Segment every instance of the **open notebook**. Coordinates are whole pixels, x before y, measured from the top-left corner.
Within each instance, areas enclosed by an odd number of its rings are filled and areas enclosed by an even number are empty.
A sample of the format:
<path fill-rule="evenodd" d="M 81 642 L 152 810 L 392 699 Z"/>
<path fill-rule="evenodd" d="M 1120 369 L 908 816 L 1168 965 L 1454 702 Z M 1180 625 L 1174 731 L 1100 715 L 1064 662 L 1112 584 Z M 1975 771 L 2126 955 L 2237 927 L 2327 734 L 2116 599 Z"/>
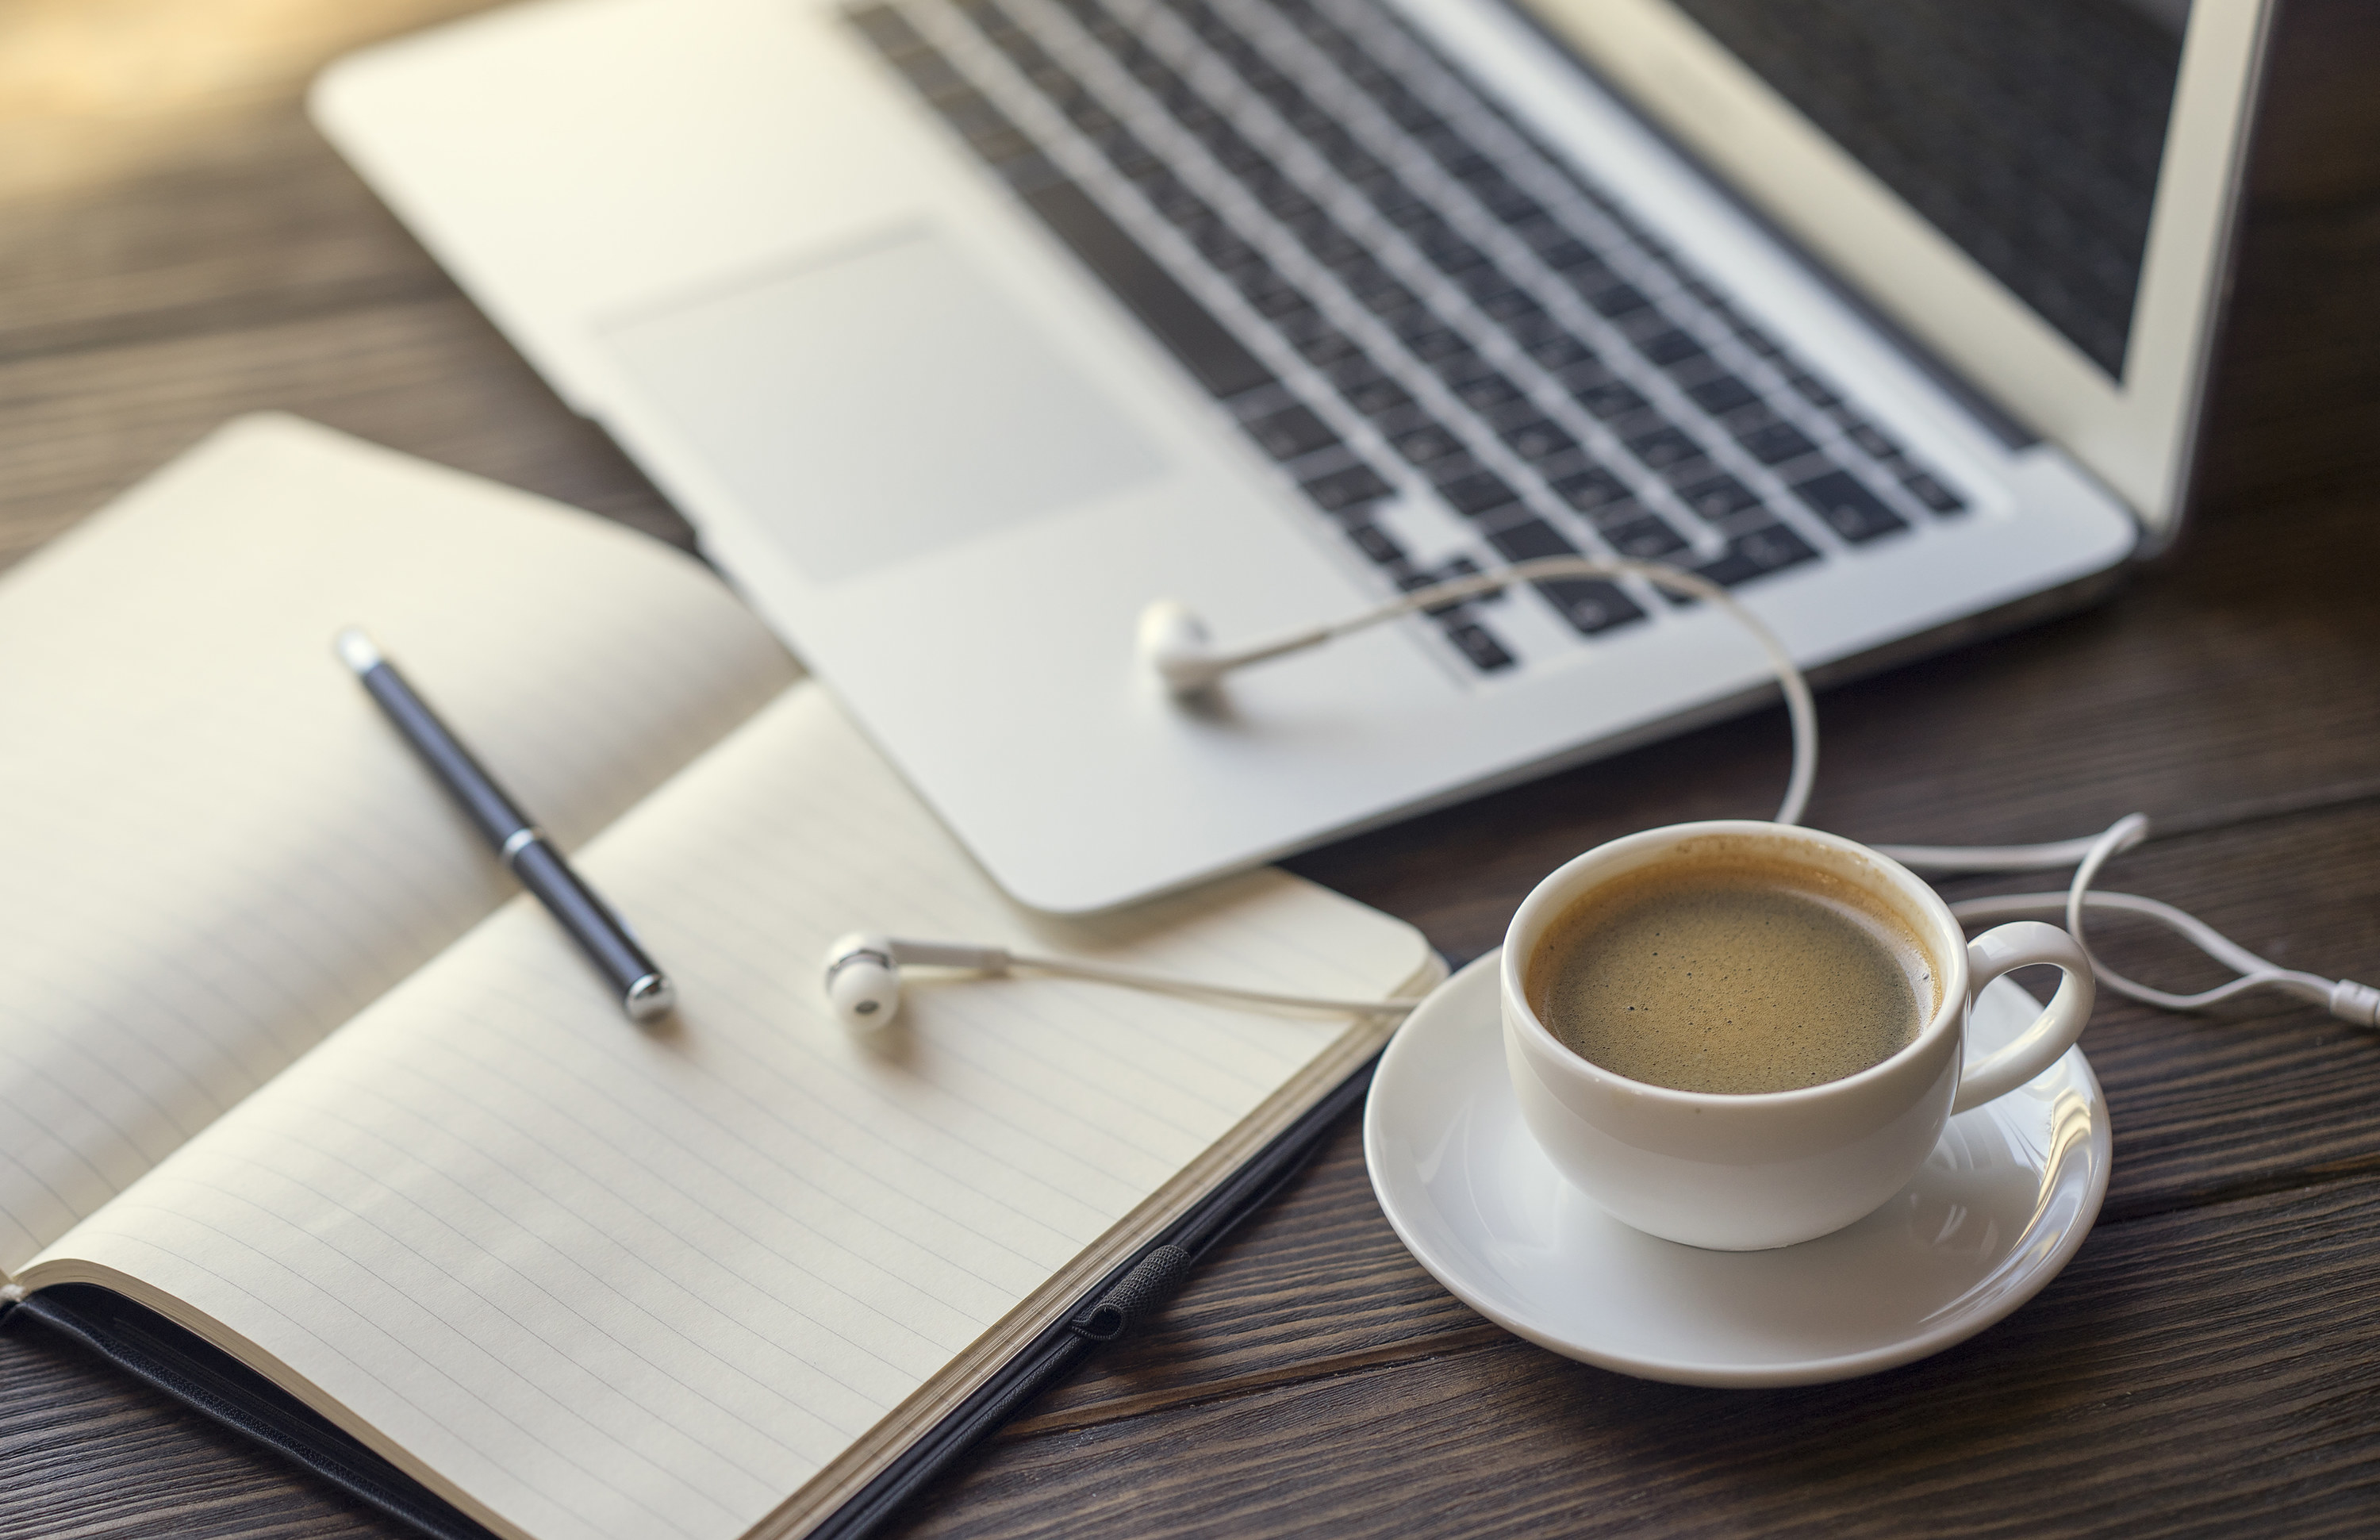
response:
<path fill-rule="evenodd" d="M 856 928 L 1010 943 L 1284 991 L 1370 998 L 1416 990 L 1439 965 L 1412 928 L 1269 870 L 1100 921 L 1053 923 L 1005 902 L 817 686 L 698 564 L 629 531 L 284 418 L 238 420 L 0 582 L 0 1264 L 17 1291 L 103 1284 L 225 1350 L 492 1531 L 540 1540 L 801 1534 L 831 1518 L 998 1375 L 1347 1077 L 1378 1045 L 1379 1023 L 1270 1015 L 1062 980 L 911 982 L 901 1025 L 858 1041 L 823 1008 L 818 962 L 831 938 Z M 682 1009 L 657 1030 L 632 1026 L 560 929 L 510 881 L 330 651 L 335 629 L 363 624 L 637 928 L 680 988 Z"/>

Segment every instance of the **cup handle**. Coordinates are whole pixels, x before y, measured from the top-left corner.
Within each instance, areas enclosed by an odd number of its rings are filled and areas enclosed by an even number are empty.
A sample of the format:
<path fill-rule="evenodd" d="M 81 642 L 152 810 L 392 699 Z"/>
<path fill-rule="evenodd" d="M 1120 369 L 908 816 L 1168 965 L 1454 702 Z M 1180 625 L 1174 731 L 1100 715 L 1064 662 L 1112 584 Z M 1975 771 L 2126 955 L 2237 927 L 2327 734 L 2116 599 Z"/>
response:
<path fill-rule="evenodd" d="M 1969 943 L 1970 1006 L 1989 983 L 2015 969 L 2034 964 L 2057 965 L 2063 976 L 2057 992 L 2039 1018 L 2018 1038 L 1981 1062 L 1969 1063 L 1963 1070 L 1951 1110 L 1954 1115 L 2000 1097 L 2034 1078 L 2054 1064 L 2078 1039 L 2091 1014 L 2096 994 L 2089 960 L 2069 932 L 2040 921 L 2017 921 L 1993 928 Z"/>

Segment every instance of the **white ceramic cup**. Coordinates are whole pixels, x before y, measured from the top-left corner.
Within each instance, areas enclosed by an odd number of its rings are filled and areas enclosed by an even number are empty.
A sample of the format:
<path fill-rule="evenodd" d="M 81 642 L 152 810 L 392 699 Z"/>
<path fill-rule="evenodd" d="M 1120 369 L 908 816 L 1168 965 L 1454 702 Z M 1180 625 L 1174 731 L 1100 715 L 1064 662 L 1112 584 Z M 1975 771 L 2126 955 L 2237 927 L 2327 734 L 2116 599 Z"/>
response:
<path fill-rule="evenodd" d="M 2053 1065 L 2074 1043 L 2087 1021 L 2095 997 L 2087 958 L 2066 931 L 2030 920 L 2000 926 L 1969 943 L 1941 898 L 1905 868 L 1858 843 L 1819 831 L 1755 821 L 1712 821 L 1659 828 L 1616 840 L 1569 861 L 1536 886 L 1512 919 L 1500 963 L 1501 1019 L 1508 1068 L 1526 1127 L 1557 1169 L 1598 1206 L 1638 1231 L 1712 1250 L 1754 1250 L 1787 1245 L 1829 1233 L 1876 1210 L 1918 1173 L 1950 1116 L 2014 1090 Z M 1523 983 L 1551 925 L 1594 890 L 1621 875 L 1665 862 L 1730 854 L 1803 866 L 1847 880 L 1905 922 L 1925 950 L 1939 982 L 1938 1004 L 1912 1042 L 1881 1062 L 1836 1081 L 1787 1091 L 1738 1095 L 1679 1091 L 1633 1081 L 1598 1066 L 1560 1043 L 1531 1010 Z M 1988 983 L 2017 967 L 2055 964 L 2065 975 L 2048 1008 L 2018 1040 L 1973 1066 L 1962 1061 L 1973 998 Z"/>

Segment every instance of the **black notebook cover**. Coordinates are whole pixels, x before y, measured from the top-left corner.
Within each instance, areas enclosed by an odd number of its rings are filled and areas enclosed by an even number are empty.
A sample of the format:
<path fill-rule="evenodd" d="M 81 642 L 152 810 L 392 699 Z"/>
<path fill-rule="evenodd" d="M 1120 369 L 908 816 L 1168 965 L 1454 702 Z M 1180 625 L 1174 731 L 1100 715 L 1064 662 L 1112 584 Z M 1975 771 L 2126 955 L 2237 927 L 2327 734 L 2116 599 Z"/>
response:
<path fill-rule="evenodd" d="M 1296 1175 L 1338 1120 L 1362 1102 L 1378 1061 L 1368 1061 L 1189 1211 L 1086 1293 L 1075 1311 L 1045 1331 L 812 1532 L 808 1540 L 860 1540 L 1041 1390 L 1065 1376 L 1099 1345 L 1125 1335 L 1137 1321 L 1164 1303 L 1196 1259 Z M 91 1285 L 59 1285 L 28 1297 L 0 1316 L 8 1328 L 40 1330 L 76 1342 L 189 1407 L 286 1457 L 370 1506 L 438 1540 L 493 1540 L 489 1532 L 257 1372 L 178 1325 L 113 1291 Z"/>

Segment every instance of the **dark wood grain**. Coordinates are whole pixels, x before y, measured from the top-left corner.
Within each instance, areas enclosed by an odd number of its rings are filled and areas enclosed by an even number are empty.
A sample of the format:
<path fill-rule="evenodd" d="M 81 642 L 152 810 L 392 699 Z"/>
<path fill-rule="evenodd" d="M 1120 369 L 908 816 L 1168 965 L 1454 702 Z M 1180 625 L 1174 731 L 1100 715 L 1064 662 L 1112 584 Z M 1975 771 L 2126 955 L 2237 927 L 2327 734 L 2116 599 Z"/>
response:
<path fill-rule="evenodd" d="M 1512 1339 L 1450 1345 L 1434 1356 L 1209 1397 L 1178 1408 L 1004 1440 L 918 1508 L 904 1535 L 1324 1534 L 1475 1536 L 1592 1533 L 1787 1535 L 2368 1534 L 2380 1509 L 2380 1301 L 2368 1287 L 2380 1231 L 2380 1191 L 2359 1184 L 2301 1195 L 2253 1199 L 2104 1228 L 2035 1304 L 1971 1341 L 1906 1368 L 1837 1385 L 1769 1391 L 1711 1390 L 1650 1384 L 1566 1361 Z"/>
<path fill-rule="evenodd" d="M 1285 1194 L 1231 1240 L 1148 1329 L 1049 1396 L 908 1516 L 913 1534 L 1647 1532 L 1680 1534 L 2363 1534 L 2374 1526 L 2380 1311 L 2380 1042 L 2301 1008 L 2264 1001 L 2204 1020 L 2108 1003 L 2086 1040 L 2115 1114 L 2116 1177 L 2104 1220 L 2069 1272 L 2008 1323 L 1924 1364 L 1842 1386 L 1767 1394 L 1677 1390 L 1588 1370 L 1515 1342 L 1446 1295 L 1401 1249 L 1370 1197 L 1352 1121 Z M 2179 831 L 2120 861 L 2109 882 L 2178 902 L 2286 964 L 2380 978 L 2380 10 L 2364 0 L 2291 0 L 2279 38 L 2207 438 L 2200 516 L 2184 546 L 2096 609 L 1828 692 L 1816 822 L 1865 840 L 2001 841 L 2066 837 L 2139 808 Z M 121 83 L 209 42 L 237 66 L 184 101 L 99 96 L 79 120 L 0 99 L 0 566 L 24 555 L 234 412 L 277 406 L 686 540 L 685 527 L 632 466 L 545 388 L 303 122 L 306 74 L 336 48 L 468 6 L 470 0 L 373 0 L 242 8 L 119 0 L 108 15 L 166 28 L 155 38 L 97 30 L 77 80 Z M 0 1535 L 393 1535 L 400 1532 L 73 1350 L 0 1333 Z M 1636 826 L 1773 807 L 1786 757 L 1773 710 L 1310 854 L 1297 869 L 1415 920 L 1457 961 L 1494 945 L 1517 898 L 1559 859 Z M 2109 955 L 2163 978 L 2204 981 L 2168 948 L 2111 928 Z M 2265 817 L 2276 798 L 2329 792 L 2328 804 Z"/>
<path fill-rule="evenodd" d="M 315 1482 L 288 1479 L 281 1466 L 248 1443 L 69 1346 L 15 1331 L 0 1333 L 0 1536 L 64 1540 L 73 1536 L 154 1537 L 305 1537 L 310 1540 L 386 1540 L 405 1533 Z"/>
<path fill-rule="evenodd" d="M 570 502 L 686 544 L 687 527 L 596 427 L 568 412 L 459 294 L 450 290 L 421 297 L 377 301 L 337 312 L 145 341 L 121 341 L 66 353 L 0 360 L 0 461 L 10 468 L 0 499 L 0 555 L 21 555 L 234 414 L 261 409 L 289 410 L 382 443 Z"/>

